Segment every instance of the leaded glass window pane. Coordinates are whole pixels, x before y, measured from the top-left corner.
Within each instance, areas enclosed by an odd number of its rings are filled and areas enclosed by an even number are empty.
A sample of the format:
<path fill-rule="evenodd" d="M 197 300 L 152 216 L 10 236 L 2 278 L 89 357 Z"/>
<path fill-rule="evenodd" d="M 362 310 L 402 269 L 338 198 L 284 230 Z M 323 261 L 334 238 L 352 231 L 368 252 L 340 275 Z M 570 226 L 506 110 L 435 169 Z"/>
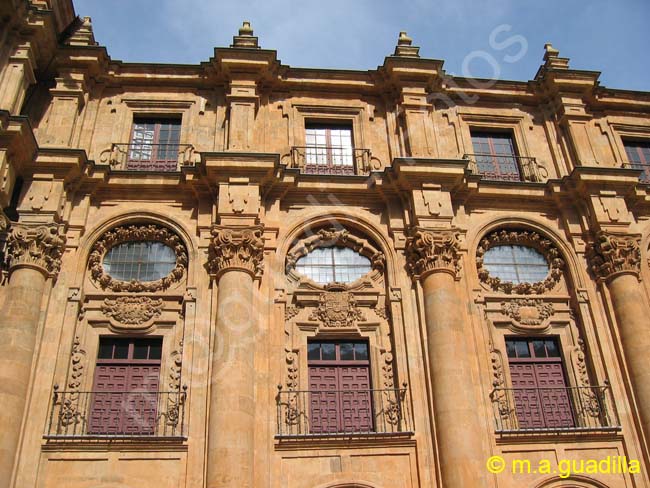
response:
<path fill-rule="evenodd" d="M 348 248 L 331 247 L 329 248 L 317 248 L 305 256 L 301 257 L 296 264 L 296 271 L 308 277 L 318 283 L 325 284 L 334 282 L 345 283 L 349 283 L 355 281 L 368 273 L 371 269 L 371 264 L 369 259 Z"/>
<path fill-rule="evenodd" d="M 523 283 L 532 283 L 543 281 L 547 276 L 549 272 L 549 266 L 544 256 L 536 250 L 530 247 L 513 245 L 504 245 L 491 248 L 484 253 L 484 266 L 492 276 L 500 279 L 505 282 L 511 282 L 516 284 Z"/>
<path fill-rule="evenodd" d="M 110 249 L 104 258 L 103 265 L 106 273 L 117 280 L 126 281 L 155 281 L 168 275 L 176 267 L 176 256 L 174 250 L 161 242 L 143 241 L 137 241 L 120 244 Z"/>

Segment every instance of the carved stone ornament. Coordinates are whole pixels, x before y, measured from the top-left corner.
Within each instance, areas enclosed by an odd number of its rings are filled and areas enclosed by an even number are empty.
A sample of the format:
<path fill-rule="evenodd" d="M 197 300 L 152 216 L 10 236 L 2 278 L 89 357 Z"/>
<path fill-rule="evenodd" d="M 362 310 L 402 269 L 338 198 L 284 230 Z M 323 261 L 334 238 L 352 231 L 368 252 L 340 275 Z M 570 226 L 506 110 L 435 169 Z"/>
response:
<path fill-rule="evenodd" d="M 116 292 L 153 292 L 166 289 L 174 283 L 178 282 L 185 276 L 188 263 L 187 251 L 180 237 L 167 228 L 157 224 L 130 224 L 116 227 L 108 231 L 94 244 L 89 257 L 88 265 L 92 279 L 103 289 L 109 289 Z M 160 242 L 170 247 L 176 253 L 176 266 L 167 276 L 155 281 L 123 281 L 115 279 L 105 272 L 102 263 L 105 255 L 111 248 L 119 244 L 138 241 L 153 241 Z"/>
<path fill-rule="evenodd" d="M 611 234 L 601 231 L 596 236 L 595 240 L 591 242 L 587 250 L 586 255 L 591 270 L 595 276 L 601 279 L 609 279 L 619 273 L 630 273 L 635 274 L 638 278 L 640 271 L 641 254 L 640 251 L 640 240 L 638 236 L 620 235 Z"/>
<path fill-rule="evenodd" d="M 480 241 L 477 251 L 477 268 L 479 280 L 496 291 L 511 294 L 541 294 L 553 289 L 560 280 L 565 263 L 560 256 L 560 252 L 550 240 L 533 231 L 512 229 L 502 229 L 490 233 Z M 515 283 L 503 281 L 497 277 L 491 276 L 489 272 L 484 266 L 483 256 L 488 249 L 500 245 L 520 245 L 534 248 L 544 256 L 550 268 L 549 275 L 542 281 L 531 283 Z"/>
<path fill-rule="evenodd" d="M 106 316 L 111 317 L 119 328 L 132 329 L 140 329 L 147 328 L 155 318 L 161 315 L 163 304 L 163 299 L 155 299 L 145 296 L 139 296 L 131 297 L 127 296 L 114 299 L 105 299 L 102 305 L 102 311 Z"/>
<path fill-rule="evenodd" d="M 336 285 L 329 285 L 326 289 L 320 296 L 318 308 L 312 312 L 309 319 L 313 321 L 320 321 L 325 328 L 348 328 L 355 327 L 357 322 L 365 320 L 361 311 L 357 306 L 354 294 L 348 291 L 344 291 L 344 287 L 340 287 Z"/>
<path fill-rule="evenodd" d="M 514 299 L 501 303 L 501 310 L 503 314 L 511 318 L 525 328 L 538 328 L 548 318 L 554 314 L 555 310 L 551 303 L 546 303 L 540 299 L 525 298 L 523 299 Z"/>
<path fill-rule="evenodd" d="M 11 223 L 2 210 L 0 208 L 0 232 L 2 232 L 6 231 L 9 227 Z"/>
<path fill-rule="evenodd" d="M 347 229 L 327 228 L 319 230 L 315 233 L 298 241 L 290 250 L 287 254 L 286 261 L 286 273 L 294 271 L 298 259 L 308 254 L 317 248 L 324 248 L 336 246 L 349 248 L 370 260 L 372 269 L 381 272 L 385 269 L 385 257 L 383 253 L 367 241 L 350 233 Z"/>
<path fill-rule="evenodd" d="M 10 264 L 10 269 L 19 266 L 33 266 L 45 271 L 51 277 L 56 276 L 60 270 L 61 262 L 66 240 L 65 236 L 59 234 L 59 226 L 55 224 L 40 225 L 12 224 L 7 240 L 7 253 Z"/>
<path fill-rule="evenodd" d="M 212 237 L 210 244 L 208 266 L 210 273 L 217 277 L 225 271 L 231 269 L 237 269 L 247 272 L 253 276 L 259 276 L 263 271 L 264 243 L 262 226 L 243 227 L 239 228 L 231 227 L 214 226 L 211 231 Z"/>
<path fill-rule="evenodd" d="M 415 228 L 407 239 L 406 248 L 407 267 L 413 278 L 421 278 L 434 271 L 446 271 L 456 277 L 460 271 L 460 248 L 458 238 L 458 232 L 452 230 L 430 231 L 419 228 Z"/>

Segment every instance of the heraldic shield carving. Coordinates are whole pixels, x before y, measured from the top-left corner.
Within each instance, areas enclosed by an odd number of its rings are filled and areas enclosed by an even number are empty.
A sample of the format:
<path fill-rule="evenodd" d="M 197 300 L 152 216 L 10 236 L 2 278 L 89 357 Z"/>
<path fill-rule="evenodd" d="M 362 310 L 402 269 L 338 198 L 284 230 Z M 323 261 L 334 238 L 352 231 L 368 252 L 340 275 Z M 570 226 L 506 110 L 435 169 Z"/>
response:
<path fill-rule="evenodd" d="M 345 291 L 345 285 L 341 286 L 336 284 L 333 284 L 326 287 L 326 291 L 320 295 L 318 308 L 311 314 L 310 319 L 320 321 L 325 328 L 350 328 L 355 327 L 358 321 L 365 321 L 364 317 L 361 311 L 358 307 L 353 293 Z"/>

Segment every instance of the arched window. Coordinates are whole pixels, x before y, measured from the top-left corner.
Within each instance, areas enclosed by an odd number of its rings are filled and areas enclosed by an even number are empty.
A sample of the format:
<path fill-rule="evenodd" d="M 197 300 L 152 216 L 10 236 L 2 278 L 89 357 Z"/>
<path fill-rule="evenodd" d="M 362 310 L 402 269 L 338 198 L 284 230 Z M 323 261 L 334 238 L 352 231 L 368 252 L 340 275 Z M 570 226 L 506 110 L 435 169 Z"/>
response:
<path fill-rule="evenodd" d="M 161 242 L 153 241 L 136 241 L 119 244 L 110 249 L 104 257 L 103 264 L 105 272 L 115 279 L 123 281 L 130 281 L 134 280 L 148 282 L 157 280 L 165 277 L 173 270 L 176 264 L 176 255 L 173 249 Z"/>
<path fill-rule="evenodd" d="M 486 251 L 483 258 L 483 265 L 490 275 L 498 278 L 503 281 L 511 282 L 516 284 L 523 283 L 533 283 L 543 281 L 547 276 L 550 270 L 549 265 L 546 259 L 540 252 L 533 248 L 521 245 L 500 245 L 491 248 Z"/>
<path fill-rule="evenodd" d="M 317 248 L 297 260 L 296 267 L 297 272 L 308 277 L 317 283 L 326 284 L 335 282 L 340 283 L 350 283 L 355 281 L 371 271 L 371 262 L 367 257 L 363 256 L 349 248 L 333 247 L 327 248 Z"/>

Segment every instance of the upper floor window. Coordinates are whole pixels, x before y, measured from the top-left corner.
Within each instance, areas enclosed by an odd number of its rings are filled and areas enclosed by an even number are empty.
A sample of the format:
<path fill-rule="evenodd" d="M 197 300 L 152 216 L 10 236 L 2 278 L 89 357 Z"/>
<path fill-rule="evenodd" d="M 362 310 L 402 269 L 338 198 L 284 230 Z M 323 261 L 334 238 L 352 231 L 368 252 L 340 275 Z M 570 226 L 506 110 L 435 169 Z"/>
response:
<path fill-rule="evenodd" d="M 104 257 L 103 264 L 105 272 L 115 279 L 123 281 L 141 281 L 146 282 L 155 281 L 168 276 L 176 266 L 177 257 L 173 249 L 161 242 L 149 241 L 124 242 L 111 248 Z"/>
<path fill-rule="evenodd" d="M 483 266 L 489 272 L 491 276 L 498 278 L 502 281 L 511 282 L 515 284 L 524 283 L 533 283 L 545 280 L 548 275 L 550 270 L 549 265 L 545 257 L 538 251 L 530 247 L 517 245 L 501 245 L 490 248 L 486 251 L 483 258 Z"/>
<path fill-rule="evenodd" d="M 298 259 L 296 263 L 296 271 L 308 277 L 317 283 L 326 284 L 335 282 L 340 283 L 352 283 L 372 270 L 371 263 L 369 259 L 349 248 L 335 247 L 329 247 L 327 248 L 316 248 L 308 254 Z"/>
<path fill-rule="evenodd" d="M 640 177 L 641 181 L 650 182 L 650 140 L 646 140 L 644 141 L 624 141 L 624 145 L 629 163 L 632 168 L 642 170 L 643 172 Z"/>
<path fill-rule="evenodd" d="M 134 118 L 130 143 L 128 153 L 127 170 L 172 171 L 176 171 L 178 167 L 181 120 L 177 118 Z"/>
<path fill-rule="evenodd" d="M 332 125 L 310 123 L 306 125 L 305 143 L 305 169 L 306 173 L 323 174 L 336 174 L 349 175 L 355 173 L 352 127 L 348 125 Z"/>
<path fill-rule="evenodd" d="M 522 181 L 518 159 L 512 134 L 507 132 L 496 132 L 478 131 L 472 130 L 471 135 L 475 161 L 477 166 L 477 170 L 479 174 L 489 179 L 512 181 Z"/>

